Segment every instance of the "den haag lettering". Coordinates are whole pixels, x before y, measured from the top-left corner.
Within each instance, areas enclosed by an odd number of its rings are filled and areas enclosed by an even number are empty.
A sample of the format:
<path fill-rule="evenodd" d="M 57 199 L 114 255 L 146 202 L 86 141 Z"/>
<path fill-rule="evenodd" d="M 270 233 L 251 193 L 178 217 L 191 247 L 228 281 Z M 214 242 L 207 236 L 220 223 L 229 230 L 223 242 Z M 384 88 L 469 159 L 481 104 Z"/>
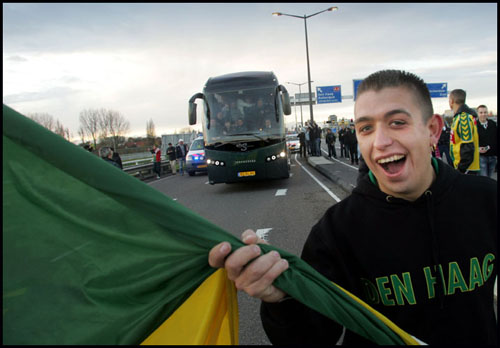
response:
<path fill-rule="evenodd" d="M 443 282 L 442 288 L 447 296 L 455 294 L 459 292 L 466 292 L 473 291 L 484 285 L 493 273 L 495 256 L 489 252 L 481 261 L 477 256 L 470 259 L 469 265 L 462 265 L 462 267 L 468 267 L 467 278 L 458 263 L 454 261 L 448 263 L 448 272 L 446 277 L 444 273 L 442 264 L 438 267 L 442 277 L 438 277 L 436 267 L 424 267 L 421 274 L 413 275 L 408 271 L 399 275 L 395 274 L 379 277 L 372 281 L 362 278 L 361 283 L 364 290 L 364 296 L 366 301 L 371 304 L 382 304 L 386 306 L 405 305 L 413 305 L 417 303 L 417 300 L 413 286 L 412 277 L 416 276 L 425 278 L 427 300 L 436 297 L 436 285 L 440 278 Z"/>

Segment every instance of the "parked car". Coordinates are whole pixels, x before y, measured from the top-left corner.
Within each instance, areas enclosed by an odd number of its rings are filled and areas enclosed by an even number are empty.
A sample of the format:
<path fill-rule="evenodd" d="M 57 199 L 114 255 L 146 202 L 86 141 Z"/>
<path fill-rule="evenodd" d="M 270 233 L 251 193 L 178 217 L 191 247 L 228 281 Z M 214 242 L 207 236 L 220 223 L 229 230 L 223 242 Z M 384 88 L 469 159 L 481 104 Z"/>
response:
<path fill-rule="evenodd" d="M 300 151 L 300 141 L 298 135 L 299 134 L 294 133 L 292 134 L 288 134 L 286 135 L 287 143 L 287 147 L 291 153 Z"/>
<path fill-rule="evenodd" d="M 205 154 L 204 143 L 203 137 L 197 137 L 192 143 L 187 154 L 186 159 L 186 171 L 190 176 L 194 176 L 196 172 L 207 172 L 207 163 Z"/>

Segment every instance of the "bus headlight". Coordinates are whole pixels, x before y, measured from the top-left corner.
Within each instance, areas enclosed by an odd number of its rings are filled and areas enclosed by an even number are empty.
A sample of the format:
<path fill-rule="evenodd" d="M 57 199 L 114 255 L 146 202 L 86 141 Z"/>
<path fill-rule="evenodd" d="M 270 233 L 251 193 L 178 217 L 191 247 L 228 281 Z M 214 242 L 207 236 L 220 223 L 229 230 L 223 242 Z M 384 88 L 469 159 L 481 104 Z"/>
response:
<path fill-rule="evenodd" d="M 285 157 L 285 153 L 283 150 L 280 154 L 280 157 L 283 157 L 281 158 Z"/>
<path fill-rule="evenodd" d="M 211 159 L 207 159 L 207 164 L 211 164 L 212 162 L 212 160 Z"/>

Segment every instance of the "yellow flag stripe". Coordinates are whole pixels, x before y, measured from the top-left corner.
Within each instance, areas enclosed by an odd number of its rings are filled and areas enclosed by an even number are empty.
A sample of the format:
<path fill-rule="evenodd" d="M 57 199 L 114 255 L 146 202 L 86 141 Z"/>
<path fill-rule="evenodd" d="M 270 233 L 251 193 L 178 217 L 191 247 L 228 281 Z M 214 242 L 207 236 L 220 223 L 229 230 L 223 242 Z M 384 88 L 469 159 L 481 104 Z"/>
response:
<path fill-rule="evenodd" d="M 368 310 L 373 314 L 394 332 L 404 341 L 406 345 L 422 345 L 415 338 L 407 333 L 382 314 L 374 309 L 362 300 L 353 294 L 348 291 L 344 289 L 340 286 L 332 282 L 336 286 L 353 299 Z"/>
<path fill-rule="evenodd" d="M 206 279 L 180 307 L 141 344 L 144 345 L 214 345 L 218 344 L 227 345 L 238 345 L 238 308 L 236 290 L 233 282 L 228 279 L 225 269 L 219 269 Z"/>

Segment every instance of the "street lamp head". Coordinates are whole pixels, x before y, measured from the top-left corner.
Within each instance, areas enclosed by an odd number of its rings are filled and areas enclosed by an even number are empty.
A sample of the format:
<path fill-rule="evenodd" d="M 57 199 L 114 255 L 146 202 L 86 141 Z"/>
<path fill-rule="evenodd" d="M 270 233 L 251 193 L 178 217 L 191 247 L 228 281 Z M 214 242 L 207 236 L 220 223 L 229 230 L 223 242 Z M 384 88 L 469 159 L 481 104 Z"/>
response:
<path fill-rule="evenodd" d="M 271 14 L 274 16 L 280 16 L 283 14 L 279 12 L 275 12 Z"/>
<path fill-rule="evenodd" d="M 333 11 L 338 10 L 338 7 L 332 7 L 327 10 L 329 11 Z"/>

